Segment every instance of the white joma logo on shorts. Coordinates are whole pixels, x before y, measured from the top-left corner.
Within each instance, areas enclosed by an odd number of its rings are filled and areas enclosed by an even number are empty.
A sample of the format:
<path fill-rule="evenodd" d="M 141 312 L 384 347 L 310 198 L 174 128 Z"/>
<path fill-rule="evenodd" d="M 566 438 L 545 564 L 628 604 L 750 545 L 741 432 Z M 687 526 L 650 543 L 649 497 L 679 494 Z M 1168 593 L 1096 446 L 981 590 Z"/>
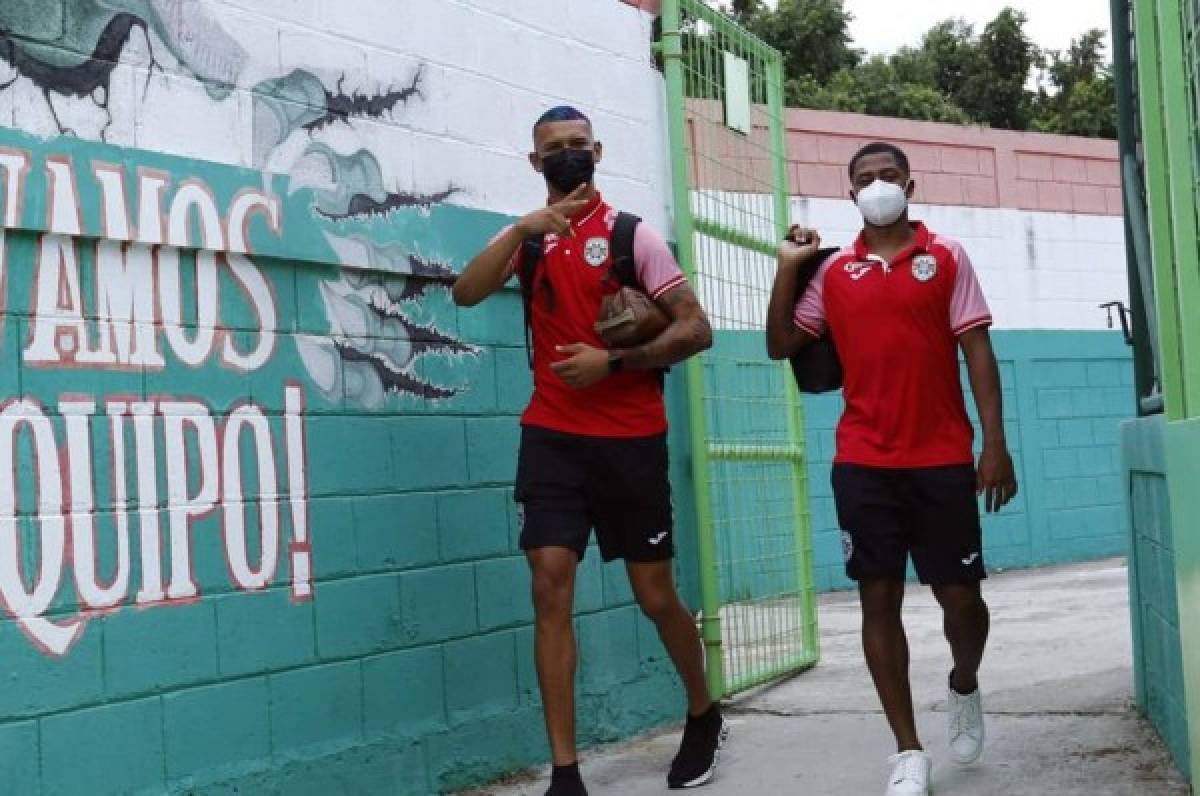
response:
<path fill-rule="evenodd" d="M 661 543 L 668 535 L 669 531 L 662 531 L 656 535 L 649 538 L 648 541 L 651 545 L 657 545 Z"/>
<path fill-rule="evenodd" d="M 969 566 L 981 555 L 977 552 L 971 554 L 967 557 L 962 560 L 963 565 Z"/>

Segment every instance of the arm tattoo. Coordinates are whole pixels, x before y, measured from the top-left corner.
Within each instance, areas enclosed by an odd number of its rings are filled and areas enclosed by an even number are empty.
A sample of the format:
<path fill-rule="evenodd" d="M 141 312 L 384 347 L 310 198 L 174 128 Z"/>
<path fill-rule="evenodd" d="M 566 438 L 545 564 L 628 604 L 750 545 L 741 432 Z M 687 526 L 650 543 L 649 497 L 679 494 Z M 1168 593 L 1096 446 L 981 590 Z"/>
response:
<path fill-rule="evenodd" d="M 709 322 L 694 293 L 688 285 L 680 285 L 655 300 L 671 319 L 670 325 L 655 339 L 639 346 L 621 352 L 625 363 L 628 367 L 642 369 L 654 369 L 668 367 L 682 361 L 711 346 L 712 334 Z"/>

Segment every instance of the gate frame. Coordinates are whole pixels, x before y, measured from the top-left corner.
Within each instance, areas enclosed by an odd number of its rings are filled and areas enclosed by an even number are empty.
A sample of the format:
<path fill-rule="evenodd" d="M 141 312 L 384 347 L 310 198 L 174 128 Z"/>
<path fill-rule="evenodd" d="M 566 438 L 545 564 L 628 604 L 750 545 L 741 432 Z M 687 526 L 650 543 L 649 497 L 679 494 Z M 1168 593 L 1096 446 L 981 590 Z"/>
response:
<path fill-rule="evenodd" d="M 708 439 L 705 411 L 702 355 L 690 358 L 685 366 L 692 460 L 698 530 L 697 550 L 701 592 L 701 631 L 706 657 L 706 674 L 711 694 L 718 699 L 813 667 L 820 659 L 804 429 L 803 404 L 789 372 L 786 377 L 783 404 L 787 414 L 789 445 L 719 445 Z M 672 173 L 673 220 L 679 263 L 693 284 L 698 284 L 695 238 L 698 233 L 772 258 L 790 223 L 790 203 L 786 170 L 782 54 L 700 0 L 664 0 L 662 7 L 662 39 L 659 48 L 665 72 L 669 145 Z M 725 673 L 717 542 L 709 477 L 713 460 L 736 461 L 772 460 L 790 462 L 792 475 L 790 487 L 796 520 L 795 528 L 802 642 L 806 655 L 731 681 Z M 774 221 L 776 241 L 767 241 L 695 216 L 692 209 L 687 136 L 687 106 L 682 21 L 685 6 L 690 14 L 718 29 L 734 33 L 759 54 L 767 65 L 766 79 L 772 167 Z"/>

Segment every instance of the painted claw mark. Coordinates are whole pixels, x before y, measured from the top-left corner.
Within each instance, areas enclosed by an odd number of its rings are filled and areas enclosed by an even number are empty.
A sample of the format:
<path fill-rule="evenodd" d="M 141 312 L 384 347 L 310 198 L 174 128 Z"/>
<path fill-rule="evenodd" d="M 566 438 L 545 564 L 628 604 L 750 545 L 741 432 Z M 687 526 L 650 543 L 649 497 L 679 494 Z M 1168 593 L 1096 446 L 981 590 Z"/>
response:
<path fill-rule="evenodd" d="M 417 207 L 426 209 L 435 204 L 442 203 L 459 192 L 459 188 L 451 187 L 443 191 L 432 194 L 400 193 L 387 193 L 382 200 L 376 200 L 371 195 L 357 194 L 351 197 L 345 213 L 331 213 L 319 210 L 326 217 L 337 221 L 375 217 L 385 217 L 396 210 Z"/>
<path fill-rule="evenodd" d="M 345 75 L 338 79 L 336 92 L 325 90 L 324 102 L 325 114 L 303 125 L 303 129 L 314 132 L 338 122 L 349 124 L 350 117 L 371 118 L 381 118 L 384 114 L 392 111 L 399 105 L 406 104 L 413 96 L 424 97 L 421 93 L 421 84 L 424 73 L 424 64 L 417 68 L 409 85 L 400 89 L 390 89 L 385 92 L 367 95 L 357 91 L 350 94 L 345 93 L 343 87 Z"/>
<path fill-rule="evenodd" d="M 432 325 L 420 324 L 406 316 L 402 307 L 409 282 L 420 280 L 346 267 L 340 280 L 322 282 L 321 292 L 330 324 L 329 337 L 298 337 L 298 347 L 303 361 L 318 388 L 331 400 L 345 399 L 368 409 L 382 408 L 388 395 L 398 394 L 415 396 L 427 400 L 445 400 L 462 393 L 465 388 L 437 385 L 416 373 L 418 358 L 430 355 L 458 357 L 479 355 L 479 349 L 448 336 Z"/>
<path fill-rule="evenodd" d="M 387 216 L 399 210 L 418 208 L 427 209 L 459 193 L 459 189 L 452 186 L 443 191 L 431 194 L 392 192 L 385 188 L 380 164 L 372 153 L 364 149 L 349 155 L 342 155 L 324 143 L 313 143 L 307 147 L 303 155 L 293 168 L 288 190 L 290 195 L 303 188 L 311 188 L 316 196 L 315 210 L 320 216 L 335 221 L 361 220 Z"/>
<path fill-rule="evenodd" d="M 385 392 L 413 394 L 428 400 L 448 399 L 460 393 L 460 389 L 439 387 L 419 379 L 404 370 L 395 368 L 390 360 L 378 354 L 362 352 L 352 347 L 335 343 L 343 360 L 350 365 L 361 363 L 367 365 L 373 372 Z"/>

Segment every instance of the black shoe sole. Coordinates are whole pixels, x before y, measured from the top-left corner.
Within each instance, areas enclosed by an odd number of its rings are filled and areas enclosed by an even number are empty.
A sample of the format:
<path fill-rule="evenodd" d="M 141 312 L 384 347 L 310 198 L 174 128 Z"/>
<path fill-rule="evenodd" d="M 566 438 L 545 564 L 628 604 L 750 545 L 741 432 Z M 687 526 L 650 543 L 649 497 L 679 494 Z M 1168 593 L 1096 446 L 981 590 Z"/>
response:
<path fill-rule="evenodd" d="M 667 787 L 671 790 L 678 790 L 695 788 L 708 784 L 714 779 L 720 756 L 720 752 L 727 741 L 731 728 L 729 722 L 722 717 L 722 726 L 719 733 L 717 746 L 710 768 L 700 776 L 683 783 L 674 784 L 669 782 Z"/>

